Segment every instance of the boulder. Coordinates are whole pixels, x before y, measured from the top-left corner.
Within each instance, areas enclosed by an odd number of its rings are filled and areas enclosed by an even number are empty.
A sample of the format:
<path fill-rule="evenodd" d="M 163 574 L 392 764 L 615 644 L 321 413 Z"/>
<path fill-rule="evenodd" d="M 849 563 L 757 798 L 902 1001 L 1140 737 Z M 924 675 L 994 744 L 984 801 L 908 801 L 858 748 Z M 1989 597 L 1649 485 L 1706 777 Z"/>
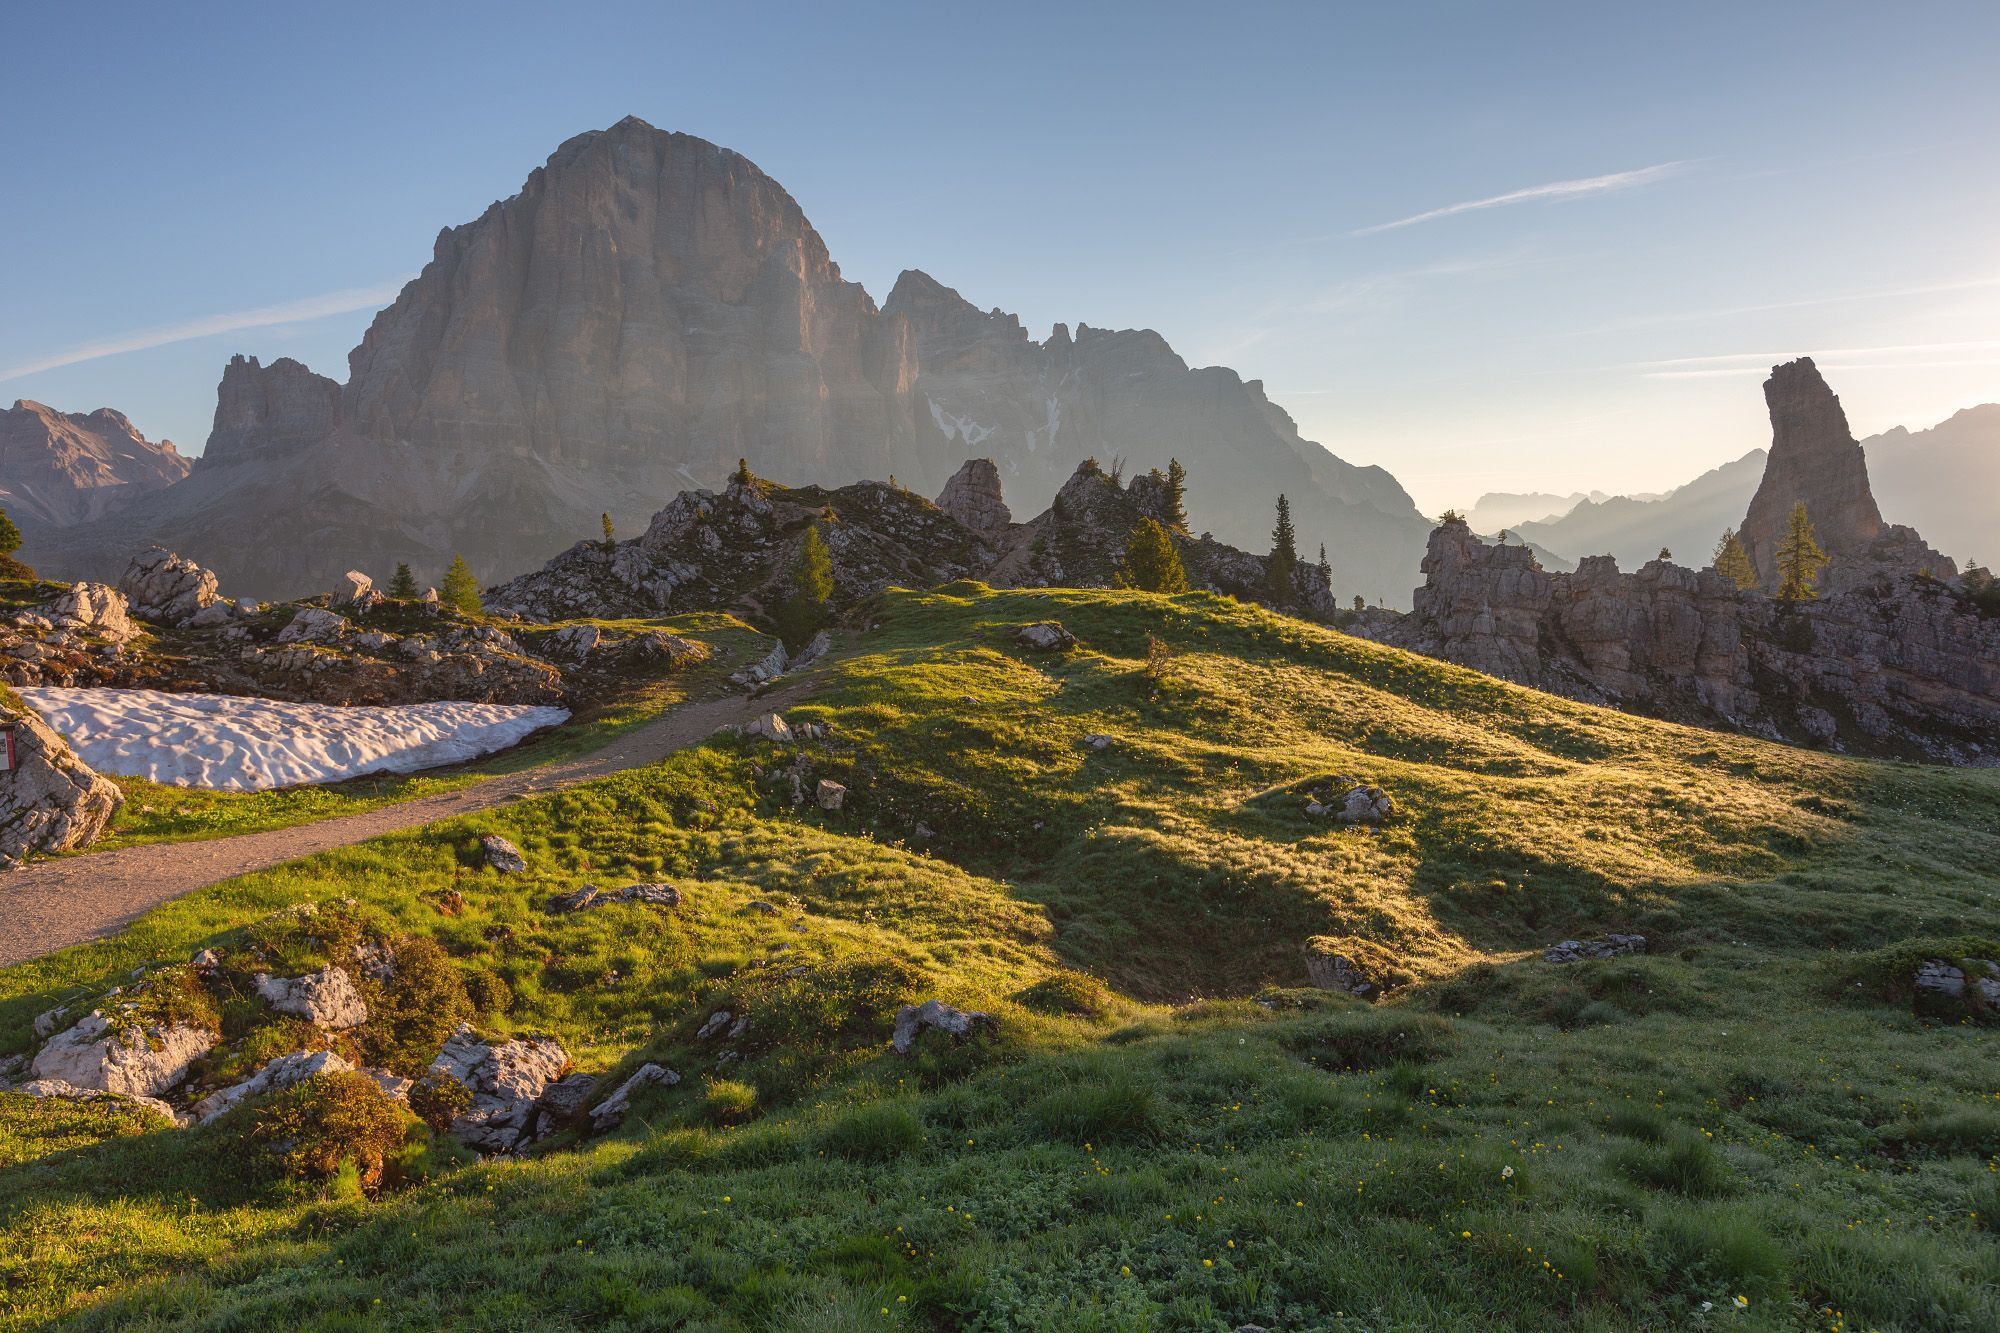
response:
<path fill-rule="evenodd" d="M 528 868 L 528 864 L 521 850 L 509 840 L 497 834 L 485 834 L 480 838 L 480 853 L 483 864 L 503 874 L 524 873 Z"/>
<path fill-rule="evenodd" d="M 359 1026 L 368 1020 L 368 1009 L 347 971 L 338 966 L 328 965 L 317 972 L 289 979 L 260 974 L 254 979 L 258 993 L 278 1012 L 304 1018 L 319 1028 L 342 1030 Z"/>
<path fill-rule="evenodd" d="M 681 1081 L 678 1073 L 661 1065 L 648 1062 L 625 1081 L 591 1113 L 591 1128 L 600 1132 L 607 1131 L 621 1124 L 629 1110 L 630 1099 L 634 1093 L 648 1086 L 673 1086 Z"/>
<path fill-rule="evenodd" d="M 1966 996 L 1968 981 L 1967 971 L 1942 959 L 1930 959 L 1922 961 L 1912 983 L 1919 995 L 1961 1000 Z M 1985 1005 L 1989 1007 L 2000 1007 L 2000 964 L 1990 960 L 1968 960 L 1972 981 Z"/>
<path fill-rule="evenodd" d="M 949 1033 L 955 1040 L 963 1041 L 977 1028 L 994 1026 L 998 1022 L 991 1014 L 975 1011 L 963 1011 L 934 999 L 915 1006 L 905 1006 L 897 1012 L 892 1039 L 893 1049 L 899 1054 L 907 1054 L 925 1027 Z"/>
<path fill-rule="evenodd" d="M 623 903 L 637 903 L 660 907 L 677 907 L 681 901 L 680 891 L 672 885 L 661 883 L 636 883 L 617 890 L 606 891 L 586 883 L 573 891 L 558 896 L 550 901 L 551 910 L 562 912 L 575 912 Z"/>
<path fill-rule="evenodd" d="M 795 739 L 793 731 L 780 714 L 772 712 L 760 716 L 745 726 L 743 735 L 754 737 L 761 737 L 776 743 L 790 743 Z"/>
<path fill-rule="evenodd" d="M 314 607 L 304 607 L 299 610 L 292 619 L 275 637 L 278 644 L 306 643 L 319 644 L 330 643 L 342 637 L 351 626 L 346 618 L 330 610 Z"/>
<path fill-rule="evenodd" d="M 144 619 L 175 626 L 185 625 L 194 615 L 217 601 L 217 577 L 211 571 L 162 547 L 154 546 L 132 558 L 118 586 L 129 602 L 132 613 Z"/>
<path fill-rule="evenodd" d="M 460 1142 L 483 1153 L 509 1153 L 524 1149 L 553 1128 L 553 1118 L 539 1105 L 543 1093 L 562 1076 L 570 1061 L 562 1046 L 552 1039 L 512 1039 L 496 1044 L 479 1038 L 469 1025 L 462 1024 L 448 1037 L 430 1068 L 431 1075 L 457 1080 L 470 1095 L 470 1105 L 453 1119 L 450 1131 Z"/>
<path fill-rule="evenodd" d="M 698 1040 L 708 1040 L 722 1032 L 729 1027 L 733 1017 L 730 1011 L 720 1010 L 712 1014 L 698 1030 L 696 1036 Z"/>
<path fill-rule="evenodd" d="M 1583 941 L 1567 940 L 1545 949 L 1544 958 L 1546 962 L 1560 965 L 1588 959 L 1605 959 L 1633 953 L 1644 952 L 1647 944 L 1646 936 L 1634 934 L 1611 933 L 1601 938 Z"/>
<path fill-rule="evenodd" d="M 228 624 L 238 618 L 238 611 L 233 605 L 225 600 L 218 600 L 199 611 L 187 620 L 186 627 L 198 629 L 213 628 Z"/>
<path fill-rule="evenodd" d="M 270 1061 L 249 1078 L 205 1096 L 190 1107 L 190 1114 L 196 1123 L 205 1124 L 218 1118 L 248 1098 L 289 1087 L 319 1074 L 349 1072 L 355 1067 L 333 1051 L 295 1051 Z"/>
<path fill-rule="evenodd" d="M 1054 621 L 1043 621 L 1021 627 L 1016 634 L 1017 641 L 1030 649 L 1041 652 L 1067 651 L 1077 644 L 1075 636 L 1059 623 Z"/>
<path fill-rule="evenodd" d="M 352 604 L 366 598 L 374 586 L 370 576 L 358 570 L 348 570 L 336 583 L 330 599 L 336 604 Z"/>
<path fill-rule="evenodd" d="M 847 790 L 845 786 L 829 779 L 822 779 L 817 783 L 814 796 L 815 802 L 823 811 L 839 811 L 843 806 Z"/>
<path fill-rule="evenodd" d="M 546 1085 L 538 1101 L 540 1109 L 556 1122 L 566 1122 L 573 1119 L 582 1111 L 596 1091 L 598 1080 L 589 1074 L 575 1073 Z"/>
<path fill-rule="evenodd" d="M 740 687 L 753 689 L 779 677 L 791 666 L 791 659 L 782 642 L 777 642 L 763 660 L 732 674 L 729 678 L 732 683 Z"/>
<path fill-rule="evenodd" d="M 121 1012 L 109 1016 L 96 1008 L 70 1028 L 50 1039 L 36 1056 L 31 1069 L 38 1079 L 56 1079 L 81 1088 L 151 1098 L 180 1084 L 192 1062 L 216 1046 L 217 1035 L 188 1023 L 136 1024 Z"/>
<path fill-rule="evenodd" d="M 15 769 L 0 780 L 0 866 L 15 866 L 31 853 L 53 853 L 77 850 L 97 839 L 124 801 L 118 786 L 90 769 L 72 751 L 66 741 L 30 709 L 14 716 Z"/>
<path fill-rule="evenodd" d="M 115 644 L 123 644 L 131 640 L 138 632 L 130 617 L 130 607 L 126 595 L 107 584 L 86 581 L 77 583 L 46 606 L 45 615 L 52 628 L 97 635 Z"/>
<path fill-rule="evenodd" d="M 1363 1000 L 1372 1001 L 1381 994 L 1381 987 L 1367 976 L 1351 959 L 1341 954 L 1321 952 L 1308 948 L 1306 960 L 1308 977 L 1315 988 L 1342 992 Z"/>
<path fill-rule="evenodd" d="M 1339 823 L 1379 825 L 1393 813 L 1394 802 L 1380 787 L 1357 787 L 1348 791 L 1334 811 L 1334 817 Z"/>

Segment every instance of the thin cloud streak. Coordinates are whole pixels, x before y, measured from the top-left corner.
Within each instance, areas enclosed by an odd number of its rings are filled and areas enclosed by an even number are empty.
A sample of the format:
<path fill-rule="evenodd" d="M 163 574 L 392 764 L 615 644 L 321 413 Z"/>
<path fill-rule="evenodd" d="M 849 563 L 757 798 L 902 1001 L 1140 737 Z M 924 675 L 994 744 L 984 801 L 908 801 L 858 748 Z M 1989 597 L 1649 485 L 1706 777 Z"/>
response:
<path fill-rule="evenodd" d="M 1929 361 L 1862 362 L 1829 364 L 1820 367 L 1822 371 L 1834 374 L 1871 371 L 1904 371 L 2000 365 L 2000 359 L 1950 359 Z M 1764 366 L 1735 367 L 1689 370 L 1663 370 L 1644 372 L 1640 378 L 1653 379 L 1699 379 L 1766 375 L 1770 371 Z"/>
<path fill-rule="evenodd" d="M 1649 185 L 1679 173 L 1690 165 L 1689 161 L 1679 160 L 1626 171 L 1592 177 L 1558 181 L 1433 209 L 1393 221 L 1353 230 L 1349 236 L 1367 236 L 1465 213 L 1529 202 L 1561 200 Z"/>
<path fill-rule="evenodd" d="M 1963 341 L 1824 349 L 1804 354 L 1829 357 L 1914 355 L 1926 353 L 2000 350 L 2000 340 L 1973 340 Z M 1631 363 L 1634 367 L 1668 369 L 1675 367 L 1734 362 L 1755 362 L 1774 363 L 1801 353 L 1748 352 L 1672 358 Z"/>
<path fill-rule="evenodd" d="M 407 279 L 365 288 L 350 288 L 274 305 L 217 314 L 117 335 L 65 349 L 0 371 L 0 382 L 83 362 L 238 331 L 307 321 L 382 306 L 394 299 Z"/>

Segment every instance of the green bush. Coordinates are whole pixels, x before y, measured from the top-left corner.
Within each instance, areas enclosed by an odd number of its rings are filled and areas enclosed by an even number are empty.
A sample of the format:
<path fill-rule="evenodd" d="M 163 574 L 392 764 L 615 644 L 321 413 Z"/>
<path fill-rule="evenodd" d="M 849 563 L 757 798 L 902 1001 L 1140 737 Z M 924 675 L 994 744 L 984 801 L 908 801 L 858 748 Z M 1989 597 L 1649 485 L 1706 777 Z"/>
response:
<path fill-rule="evenodd" d="M 462 970 L 433 939 L 422 936 L 406 936 L 394 943 L 395 969 L 385 984 L 369 987 L 370 1021 L 362 1031 L 362 1047 L 371 1062 L 407 1077 L 421 1077 L 453 1028 L 476 1017 Z"/>
<path fill-rule="evenodd" d="M 396 1157 L 412 1121 L 408 1113 L 385 1094 L 371 1077 L 357 1071 L 319 1074 L 278 1093 L 255 1112 L 251 1140 L 276 1159 L 285 1176 L 300 1182 L 331 1181 L 348 1169 L 362 1189 L 372 1193 L 384 1183 L 385 1166 Z"/>
<path fill-rule="evenodd" d="M 702 1094 L 702 1114 L 711 1122 L 717 1124 L 735 1124 L 746 1120 L 755 1113 L 758 1100 L 757 1090 L 749 1084 L 738 1080 L 711 1077 L 705 1081 Z"/>
<path fill-rule="evenodd" d="M 455 1118 L 471 1105 L 471 1093 L 460 1081 L 446 1073 L 431 1071 L 416 1080 L 410 1088 L 407 1098 L 410 1109 L 433 1130 L 441 1133 L 447 1130 Z"/>
<path fill-rule="evenodd" d="M 860 1107 L 846 1113 L 825 1127 L 817 1137 L 817 1146 L 822 1152 L 851 1160 L 869 1162 L 887 1161 L 920 1148 L 924 1140 L 923 1123 L 909 1106 L 901 1102 L 883 1101 Z"/>

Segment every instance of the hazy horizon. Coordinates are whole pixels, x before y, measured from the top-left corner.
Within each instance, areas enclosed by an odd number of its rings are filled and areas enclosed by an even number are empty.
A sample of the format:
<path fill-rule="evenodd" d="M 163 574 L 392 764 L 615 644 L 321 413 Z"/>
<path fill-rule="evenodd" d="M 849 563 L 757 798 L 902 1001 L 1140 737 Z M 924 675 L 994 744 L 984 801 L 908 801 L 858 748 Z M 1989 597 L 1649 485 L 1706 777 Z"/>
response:
<path fill-rule="evenodd" d="M 1698 8 L 1664 20 L 1554 7 L 1523 17 L 1451 5 L 1395 14 L 1165 7 L 1015 11 L 1001 32 L 977 15 L 885 6 L 849 14 L 769 7 L 741 17 L 607 5 L 472 29 L 433 15 L 399 16 L 387 43 L 344 15 L 203 21 L 141 8 L 17 17 L 10 195 L 0 226 L 13 265 L 0 323 L 0 401 L 31 397 L 70 412 L 115 406 L 147 434 L 199 452 L 229 355 L 292 356 L 337 379 L 369 319 L 428 258 L 431 238 L 511 194 L 563 139 L 631 114 L 741 151 L 795 195 L 845 273 L 881 302 L 901 268 L 921 268 L 979 305 L 1018 313 L 1037 339 L 1056 322 L 1157 329 L 1189 363 L 1231 365 L 1345 460 L 1387 467 L 1431 514 L 1494 491 L 1665 491 L 1769 441 L 1758 383 L 1774 361 L 1815 354 L 1860 437 L 1901 425 L 1917 431 L 2000 395 L 2000 260 L 1989 234 L 1962 224 L 2000 207 L 1991 142 L 2000 92 L 1984 69 L 2000 13 L 1970 5 L 1926 7 L 1924 23 L 1862 7 Z"/>

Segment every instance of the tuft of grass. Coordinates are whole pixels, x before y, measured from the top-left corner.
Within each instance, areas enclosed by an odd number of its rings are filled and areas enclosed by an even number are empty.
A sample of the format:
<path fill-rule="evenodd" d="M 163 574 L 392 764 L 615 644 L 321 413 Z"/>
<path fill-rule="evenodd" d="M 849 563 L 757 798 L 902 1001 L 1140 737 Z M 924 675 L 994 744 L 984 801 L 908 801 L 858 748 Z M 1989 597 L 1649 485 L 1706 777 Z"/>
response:
<path fill-rule="evenodd" d="M 817 1144 L 821 1152 L 854 1161 L 877 1163 L 891 1160 L 921 1149 L 925 1138 L 922 1121 L 910 1105 L 896 1102 L 875 1102 L 849 1110 L 828 1124 L 818 1135 Z"/>

